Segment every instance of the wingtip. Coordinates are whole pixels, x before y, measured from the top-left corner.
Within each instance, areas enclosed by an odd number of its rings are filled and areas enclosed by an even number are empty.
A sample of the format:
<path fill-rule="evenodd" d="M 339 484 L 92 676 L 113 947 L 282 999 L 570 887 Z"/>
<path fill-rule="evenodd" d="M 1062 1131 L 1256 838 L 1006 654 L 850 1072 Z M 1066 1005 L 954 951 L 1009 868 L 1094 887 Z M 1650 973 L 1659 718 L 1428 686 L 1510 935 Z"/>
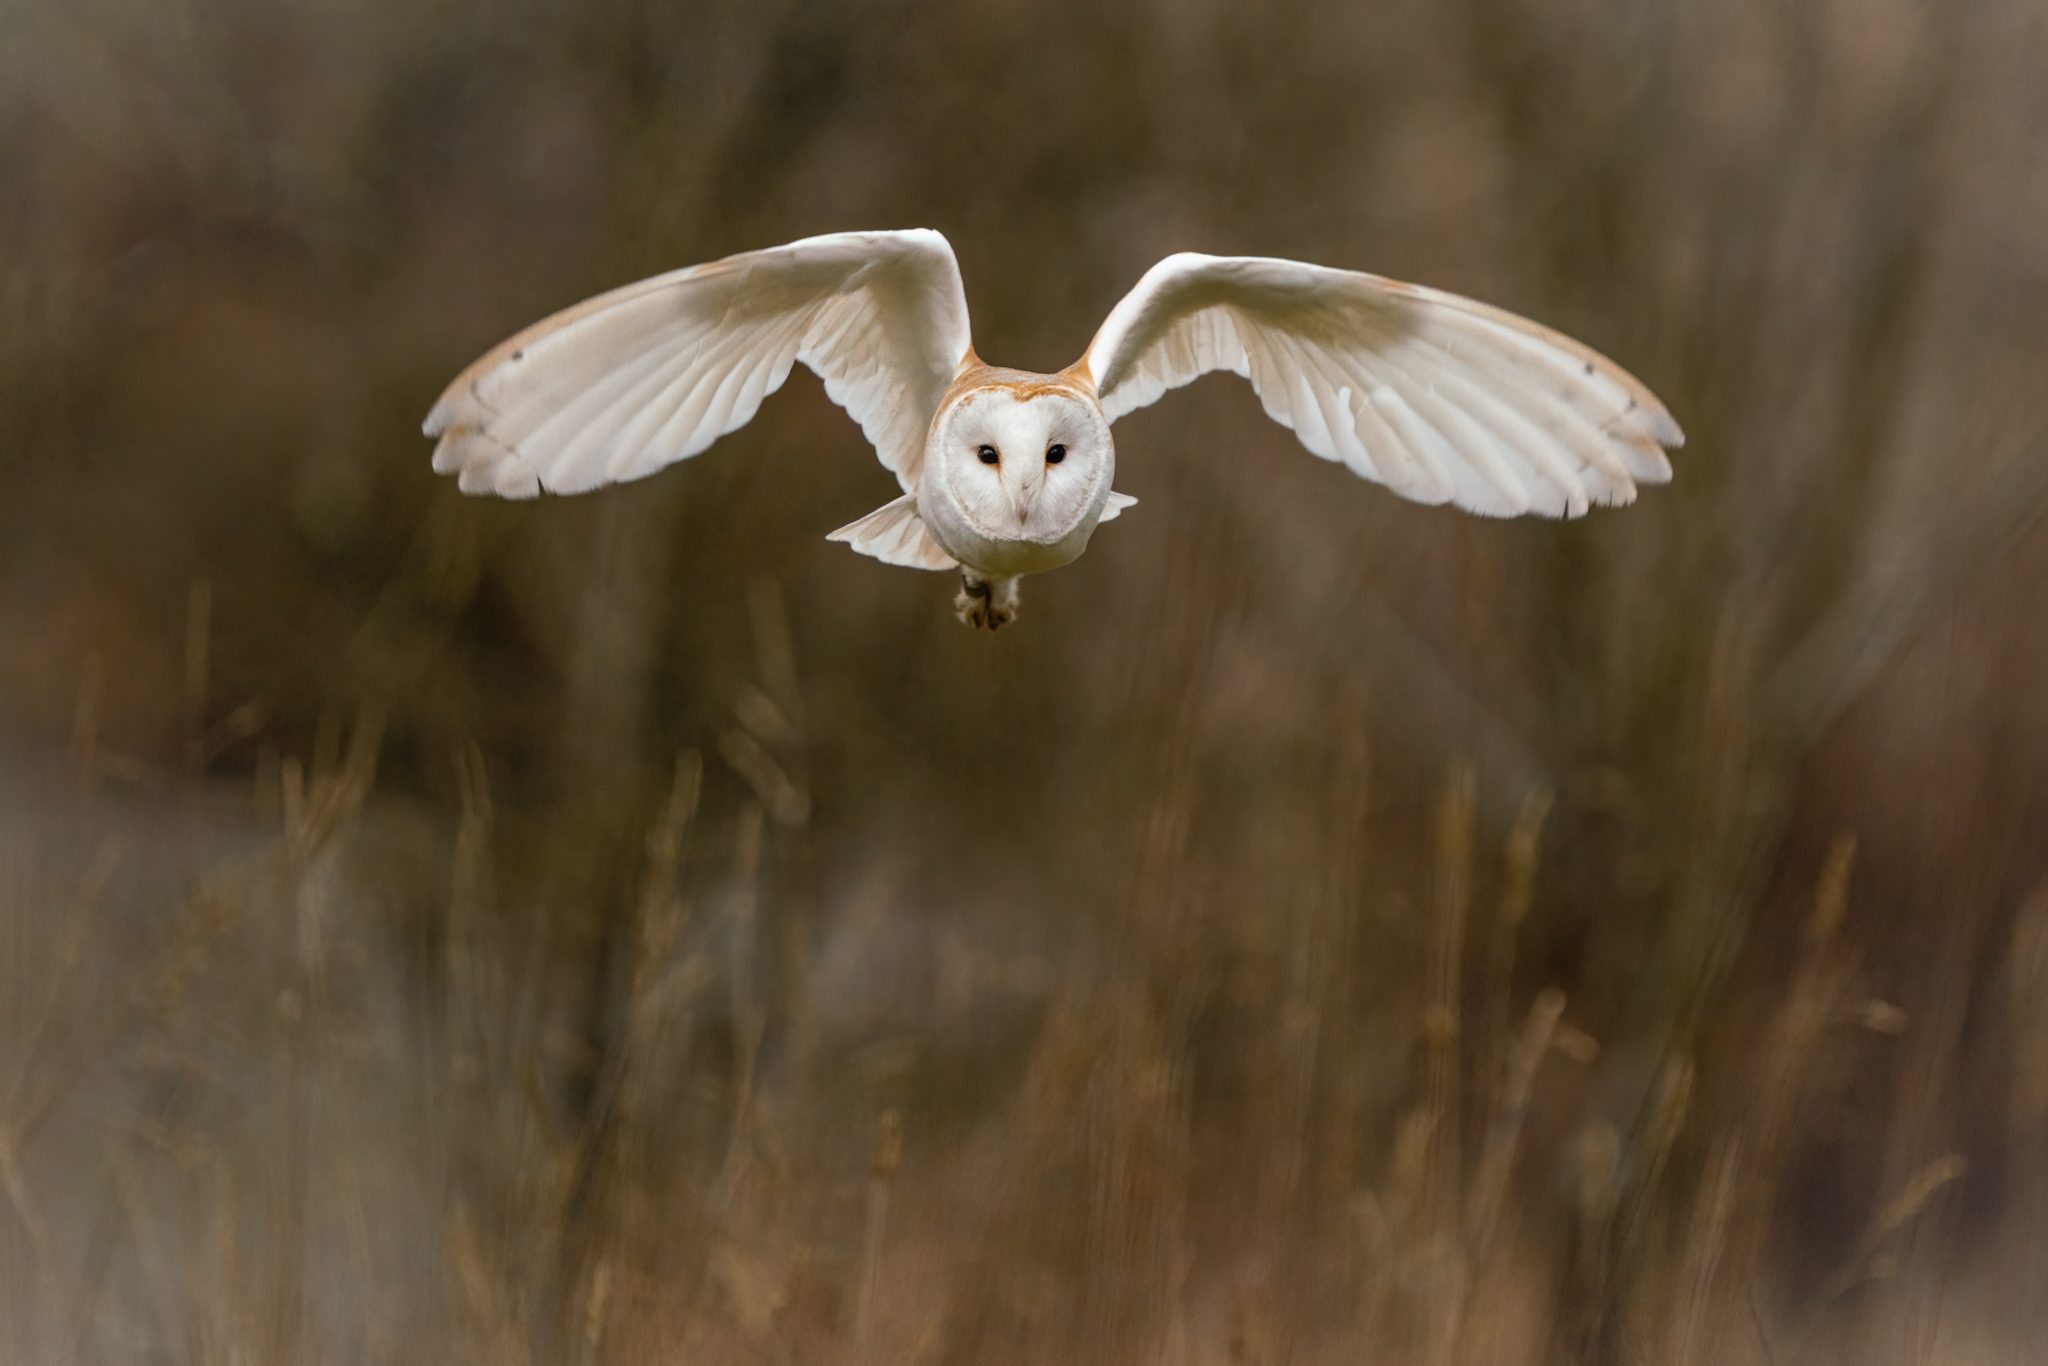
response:
<path fill-rule="evenodd" d="M 517 500 L 533 499 L 545 492 L 537 473 L 511 452 L 495 448 L 473 428 L 453 427 L 443 436 L 434 453 L 432 467 L 436 473 L 455 476 L 460 492 L 473 496 L 492 496 Z"/>
<path fill-rule="evenodd" d="M 1612 509 L 1628 507 L 1637 500 L 1639 489 L 1637 481 L 1629 476 L 1602 481 L 1588 490 L 1587 504 L 1580 511 L 1570 514 L 1573 518 L 1589 515 L 1593 509 Z"/>
<path fill-rule="evenodd" d="M 435 473 L 444 475 L 458 473 L 464 464 L 461 448 L 460 432 L 450 431 L 443 435 L 438 428 L 430 428 L 427 434 L 431 436 L 439 435 L 440 439 L 433 453 L 431 465 Z"/>
<path fill-rule="evenodd" d="M 1656 412 L 1656 428 L 1654 435 L 1661 446 L 1670 449 L 1679 449 L 1684 447 L 1686 443 L 1685 433 L 1669 412 L 1660 406 Z"/>
<path fill-rule="evenodd" d="M 461 377 L 441 392 L 422 423 L 422 433 L 429 437 L 439 437 L 464 425 L 477 425 L 478 411 L 469 401 L 468 389 Z"/>

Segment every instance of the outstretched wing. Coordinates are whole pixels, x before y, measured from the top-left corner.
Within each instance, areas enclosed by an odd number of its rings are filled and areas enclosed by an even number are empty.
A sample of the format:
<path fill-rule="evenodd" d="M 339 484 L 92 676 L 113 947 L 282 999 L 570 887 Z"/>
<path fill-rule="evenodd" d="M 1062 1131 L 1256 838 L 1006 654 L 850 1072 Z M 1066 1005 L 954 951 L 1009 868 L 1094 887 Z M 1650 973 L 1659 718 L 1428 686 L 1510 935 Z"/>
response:
<path fill-rule="evenodd" d="M 1307 449 L 1422 503 L 1450 502 L 1480 514 L 1578 516 L 1592 503 L 1630 503 L 1638 483 L 1666 483 L 1672 472 L 1662 448 L 1683 445 L 1683 434 L 1661 402 L 1639 381 L 1595 351 L 1526 319 L 1450 294 L 1369 275 L 1271 258 L 1224 258 L 1179 253 L 1156 264 L 1111 312 L 1084 358 L 1111 421 L 1210 371 L 1227 370 L 1248 378 L 1270 417 L 1293 430 Z"/>
<path fill-rule="evenodd" d="M 556 314 L 500 344 L 453 381 L 425 421 L 425 434 L 440 437 L 433 468 L 458 475 L 462 490 L 518 498 L 573 492 L 637 478 L 694 455 L 750 420 L 799 360 L 820 375 L 830 398 L 848 411 L 906 490 L 915 488 L 929 419 L 970 346 L 968 316 L 956 261 L 944 236 L 929 230 L 825 235 L 681 270 L 629 285 Z"/>

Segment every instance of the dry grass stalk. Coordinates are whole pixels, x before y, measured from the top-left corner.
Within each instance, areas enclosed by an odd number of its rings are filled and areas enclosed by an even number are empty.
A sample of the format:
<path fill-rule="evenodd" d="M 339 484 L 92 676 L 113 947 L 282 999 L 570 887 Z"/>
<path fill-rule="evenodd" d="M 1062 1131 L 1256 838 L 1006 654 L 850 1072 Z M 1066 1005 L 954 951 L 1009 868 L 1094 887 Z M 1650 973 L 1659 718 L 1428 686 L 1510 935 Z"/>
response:
<path fill-rule="evenodd" d="M 1969 1162 L 1959 1154 L 1951 1153 L 1938 1156 L 1913 1174 L 1904 1187 L 1878 1209 L 1847 1266 L 1830 1280 L 1827 1293 L 1831 1299 L 1864 1280 L 1885 1279 L 1900 1270 L 1897 1250 L 1888 1247 L 1904 1229 L 1920 1218 L 1944 1188 L 1965 1178 Z"/>
<path fill-rule="evenodd" d="M 1485 1136 L 1473 1183 L 1467 1237 L 1475 1275 L 1482 1269 L 1498 1238 L 1511 1169 L 1520 1148 L 1523 1127 L 1539 1067 L 1549 1052 L 1565 1007 L 1565 994 L 1551 987 L 1538 994 L 1509 1055 L 1498 1106 Z"/>
<path fill-rule="evenodd" d="M 2007 1141 L 2010 1152 L 2048 1151 L 2048 882 L 2042 882 L 2027 896 L 2013 924 L 2006 976 L 2007 1023 L 2012 1039 L 2010 1092 L 2006 1120 Z M 2031 1250 L 2038 1272 L 2048 1275 L 2048 1249 L 2027 1231 L 2048 1231 L 2048 1173 L 2031 1164 L 2013 1172 L 2015 1203 L 2022 1215 L 2014 1222 L 2024 1257 Z"/>
<path fill-rule="evenodd" d="M 1427 1155 L 1422 1183 L 1423 1227 L 1428 1229 L 1420 1266 L 1428 1288 L 1424 1297 L 1425 1357 L 1432 1362 L 1448 1362 L 1457 1345 L 1457 1307 L 1470 1280 L 1462 1239 L 1465 1158 L 1461 1120 L 1464 1084 L 1463 995 L 1467 920 L 1475 861 L 1473 833 L 1477 778 L 1470 766 L 1460 764 L 1448 775 L 1436 811 L 1429 992 L 1421 1031 L 1425 1058 L 1423 1108 Z"/>
<path fill-rule="evenodd" d="M 2013 928 L 2007 1059 L 1963 1028 L 1995 908 L 2038 876 L 2027 841 L 1966 835 L 2035 801 L 2027 546 L 2048 463 L 1990 460 L 2002 429 L 2032 433 L 2033 239 L 2009 230 L 2001 144 L 2036 145 L 2017 0 L 1966 17 L 1754 4 L 1604 16 L 1523 0 L 1263 16 L 1208 5 L 1137 17 L 960 9 L 908 29 L 825 7 L 608 5 L 526 40 L 481 7 L 435 6 L 365 26 L 358 8 L 224 1 L 219 24 L 158 3 L 30 24 L 0 97 L 2 409 L 27 419 L 0 505 L 6 690 L 48 691 L 82 788 L 190 816 L 242 768 L 279 840 L 249 867 L 243 830 L 195 824 L 174 873 L 123 862 L 93 917 L 64 924 L 69 874 L 6 901 L 12 1080 L 0 1116 L 0 1353 L 24 1360 L 789 1361 L 1445 1361 L 1514 1366 L 1542 1351 L 1516 1288 L 1556 1280 L 1561 1361 L 1736 1364 L 1777 1243 L 1801 1228 L 1777 1187 L 1827 1117 L 1806 1095 L 1834 1023 L 1900 1024 L 1848 984 L 1840 849 L 1760 1044 L 1729 1057 L 1735 956 L 1772 880 L 1850 813 L 1884 860 L 1855 926 L 1914 1020 L 1880 1210 L 1834 1213 L 1916 1316 L 1977 1223 L 1950 1217 L 1965 1153 L 2017 1255 L 1973 1285 L 2036 1266 L 2048 1187 L 1983 1133 L 1980 1099 L 2025 1154 L 2048 1132 L 2041 904 Z M 848 217 L 964 179 L 995 191 L 946 201 L 982 318 L 1036 346 L 1087 322 L 1150 258 L 1204 236 L 1360 264 L 1360 241 L 1577 330 L 1669 389 L 1693 434 L 1674 489 L 1574 527 L 1467 524 L 1313 481 L 1341 474 L 1301 460 L 1246 482 L 1255 405 L 1206 388 L 1139 420 L 1188 457 L 1044 603 L 1041 628 L 980 654 L 817 554 L 809 519 L 857 476 L 765 462 L 849 433 L 803 375 L 729 454 L 616 494 L 522 510 L 436 498 L 409 537 L 378 524 L 420 506 L 415 399 L 492 313 L 778 237 L 776 184 L 807 184 Z M 1998 750 L 2009 766 L 1924 801 L 1921 719 L 1906 647 L 1959 602 L 1992 628 L 1933 645 L 1965 710 L 1943 751 Z M 1103 228 L 1055 291 L 999 266 L 1064 222 L 1032 185 L 1056 162 L 1099 200 Z M 1031 959 L 1040 987 L 970 986 L 935 1027 L 920 975 L 934 919 L 980 960 Z M 1382 706 L 1380 811 L 1329 773 L 1330 729 L 1368 677 Z M 1062 72 L 1006 158 L 985 155 L 990 63 Z M 1540 774 L 1575 792 L 1587 767 L 1622 775 L 1603 811 L 1570 803 L 1541 860 L 1557 922 L 1533 915 Z M 840 1063 L 871 1047 L 902 1057 L 886 1106 L 919 1136 L 900 1169 Z M 1497 913 L 1474 924 L 1475 834 L 1519 800 Z M 1388 837 L 1448 753 L 1483 755 L 1433 812 L 1434 851 Z M 932 811 L 1013 832 L 1025 854 L 996 871 L 917 824 Z M 874 859 L 903 869 L 869 935 L 820 918 Z M 349 74 L 295 85 L 246 53 L 250 34 Z M 411 757 L 465 734 L 453 814 Z M 1895 945 L 1966 892 L 1934 972 Z M 530 147 L 516 193 L 464 146 L 489 138 Z M 807 986 L 826 961 L 884 1002 L 865 1014 Z M 722 637 L 745 626 L 718 585 L 751 580 L 752 677 Z M 1601 1046 L 1541 993 L 1521 1020 L 1513 979 L 1541 967 Z M 1321 1206 L 1343 1202 L 1356 1246 L 1341 1289 Z M 1039 915 L 1038 838 L 1079 906 Z M 714 855 L 685 860 L 700 800 Z M 1625 1144 L 1618 1097 L 1647 1096 Z M 670 756 L 722 755 L 701 781 Z M 64 1164 L 111 1130 L 112 1156 Z"/>
<path fill-rule="evenodd" d="M 186 761 L 190 772 L 199 773 L 205 758 L 204 739 L 209 698 L 212 633 L 212 586 L 205 578 L 193 580 L 188 590 L 183 659 L 182 718 Z"/>
<path fill-rule="evenodd" d="M 1621 1188 L 1622 1141 L 1613 1123 L 1595 1120 L 1580 1130 L 1574 1152 L 1569 1261 L 1557 1278 L 1559 1297 L 1552 1316 L 1552 1354 L 1568 1359 L 1590 1357 L 1595 1338 L 1611 1317 L 1611 1299 L 1614 1290 L 1616 1233 L 1614 1225 Z"/>
<path fill-rule="evenodd" d="M 901 1112 L 889 1107 L 878 1116 L 874 1132 L 852 1336 L 857 1349 L 867 1348 L 876 1311 L 890 1190 L 902 1157 L 903 1128 Z"/>
<path fill-rule="evenodd" d="M 1422 1029 L 1426 1052 L 1425 1097 L 1434 1158 L 1429 1187 L 1438 1232 L 1454 1231 L 1459 1224 L 1462 1201 L 1462 1139 L 1460 1124 L 1463 1079 L 1461 1064 L 1466 925 L 1474 867 L 1473 827 L 1476 779 L 1469 766 L 1458 766 L 1448 778 L 1437 808 L 1434 888 L 1428 1000 Z"/>
<path fill-rule="evenodd" d="M 1724 1267 L 1742 1198 L 1740 1189 L 1749 1160 L 1738 1138 L 1722 1142 L 1710 1157 L 1706 1177 L 1695 1203 L 1692 1221 L 1674 1266 L 1667 1323 L 1660 1357 L 1676 1366 L 1704 1363 L 1713 1366 L 1726 1360 L 1728 1325 L 1737 1317 L 1729 1306 L 1746 1303 L 1746 1296 L 1730 1299 Z"/>
<path fill-rule="evenodd" d="M 86 661 L 82 671 L 72 716 L 68 754 L 82 792 L 89 796 L 100 769 L 101 731 L 105 692 L 105 667 L 102 659 L 95 654 Z"/>
<path fill-rule="evenodd" d="M 1514 1045 L 1510 1035 L 1515 966 L 1519 933 L 1532 904 L 1540 861 L 1542 832 L 1553 804 L 1553 793 L 1547 788 L 1535 788 L 1525 797 L 1506 838 L 1502 892 L 1489 938 L 1484 1000 L 1486 1013 L 1480 1053 L 1486 1084 L 1485 1102 L 1489 1115 L 1497 1116 L 1502 1107 Z"/>

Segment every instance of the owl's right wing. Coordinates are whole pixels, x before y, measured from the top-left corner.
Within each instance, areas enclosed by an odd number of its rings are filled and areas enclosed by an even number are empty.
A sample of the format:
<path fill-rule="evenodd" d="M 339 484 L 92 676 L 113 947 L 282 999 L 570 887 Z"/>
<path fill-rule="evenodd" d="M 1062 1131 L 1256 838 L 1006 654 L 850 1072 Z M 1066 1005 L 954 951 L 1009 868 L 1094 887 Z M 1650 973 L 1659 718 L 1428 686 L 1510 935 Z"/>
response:
<path fill-rule="evenodd" d="M 1416 501 L 1454 504 L 1487 515 L 1581 515 L 1591 503 L 1629 503 L 1638 483 L 1666 483 L 1672 471 L 1662 448 L 1682 445 L 1683 435 L 1662 403 L 1645 386 L 1605 356 L 1537 323 L 1458 296 L 1370 275 L 1279 259 L 1179 254 L 1158 262 L 1111 312 L 1083 360 L 1111 422 L 1212 370 L 1247 377 L 1270 417 L 1291 429 L 1306 448 Z"/>
<path fill-rule="evenodd" d="M 463 492 L 518 498 L 577 492 L 641 477 L 700 452 L 749 420 L 799 360 L 821 376 L 830 399 L 847 410 L 906 490 L 915 489 L 929 420 L 970 347 L 968 314 L 955 256 L 945 238 L 932 230 L 824 235 L 673 272 L 618 289 L 556 314 L 505 341 L 457 376 L 426 419 L 424 433 L 439 438 L 433 468 L 458 475 Z"/>

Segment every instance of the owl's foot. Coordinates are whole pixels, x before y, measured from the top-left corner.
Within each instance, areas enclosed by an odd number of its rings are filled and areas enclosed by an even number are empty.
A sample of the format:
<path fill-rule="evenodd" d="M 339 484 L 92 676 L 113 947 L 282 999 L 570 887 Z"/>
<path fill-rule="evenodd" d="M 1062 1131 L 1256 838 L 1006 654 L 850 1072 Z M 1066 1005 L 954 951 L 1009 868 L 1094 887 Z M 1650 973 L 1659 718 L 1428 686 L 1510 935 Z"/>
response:
<path fill-rule="evenodd" d="M 996 630 L 1016 619 L 1019 598 L 1019 579 L 1015 577 L 989 579 L 963 574 L 961 591 L 956 595 L 955 604 L 956 614 L 962 623 L 974 627 Z"/>

